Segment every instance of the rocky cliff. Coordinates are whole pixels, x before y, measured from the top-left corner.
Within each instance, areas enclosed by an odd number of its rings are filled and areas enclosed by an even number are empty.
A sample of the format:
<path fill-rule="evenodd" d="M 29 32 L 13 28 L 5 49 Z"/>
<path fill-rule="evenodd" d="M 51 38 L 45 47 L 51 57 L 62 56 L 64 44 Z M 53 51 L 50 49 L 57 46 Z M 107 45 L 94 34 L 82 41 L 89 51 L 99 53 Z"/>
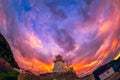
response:
<path fill-rule="evenodd" d="M 14 68 L 12 67 L 19 68 L 17 64 L 18 63 L 16 63 L 11 50 L 9 45 L 7 41 L 0 32 L 0 80 L 17 80 L 17 77 L 18 73 L 12 69 Z"/>
<path fill-rule="evenodd" d="M 14 58 L 11 50 L 9 45 L 7 41 L 1 33 L 0 34 L 0 58 L 2 58 L 11 64 L 12 68 L 13 67 L 19 68 Z"/>
<path fill-rule="evenodd" d="M 27 73 L 21 73 L 18 78 L 18 80 L 79 80 L 79 78 L 74 72 L 70 72 L 56 73 L 50 73 L 42 74 L 38 76 L 34 76 L 36 75 L 29 73 L 25 72 Z"/>

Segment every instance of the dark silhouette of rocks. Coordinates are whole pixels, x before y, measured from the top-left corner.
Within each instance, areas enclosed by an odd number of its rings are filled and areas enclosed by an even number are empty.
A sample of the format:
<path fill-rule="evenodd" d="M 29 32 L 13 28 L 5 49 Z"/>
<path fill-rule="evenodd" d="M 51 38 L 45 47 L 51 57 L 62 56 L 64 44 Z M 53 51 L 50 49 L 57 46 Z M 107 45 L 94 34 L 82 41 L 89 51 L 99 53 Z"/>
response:
<path fill-rule="evenodd" d="M 11 64 L 12 67 L 19 68 L 17 63 L 16 62 L 14 58 L 11 50 L 9 45 L 7 41 L 1 33 L 0 34 L 0 58 L 6 59 L 4 60 Z"/>

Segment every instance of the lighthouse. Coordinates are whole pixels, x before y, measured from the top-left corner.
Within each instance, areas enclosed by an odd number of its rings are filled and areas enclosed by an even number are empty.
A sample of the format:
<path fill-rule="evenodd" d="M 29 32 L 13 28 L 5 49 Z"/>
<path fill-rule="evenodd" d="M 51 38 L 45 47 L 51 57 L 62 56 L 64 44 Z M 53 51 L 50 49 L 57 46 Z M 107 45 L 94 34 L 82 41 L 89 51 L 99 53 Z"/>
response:
<path fill-rule="evenodd" d="M 57 55 L 55 61 L 54 60 L 54 65 L 53 72 L 63 72 L 61 71 L 65 68 L 64 63 L 65 62 L 62 57 L 61 55 Z"/>

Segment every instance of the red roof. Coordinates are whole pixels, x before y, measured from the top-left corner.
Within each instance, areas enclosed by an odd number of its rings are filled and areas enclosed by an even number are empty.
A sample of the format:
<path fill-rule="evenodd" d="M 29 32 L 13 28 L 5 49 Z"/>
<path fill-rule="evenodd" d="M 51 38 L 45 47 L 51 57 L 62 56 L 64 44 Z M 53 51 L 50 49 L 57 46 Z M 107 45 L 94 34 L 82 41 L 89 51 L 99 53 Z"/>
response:
<path fill-rule="evenodd" d="M 63 57 L 60 55 L 58 55 L 57 54 L 56 59 L 54 62 L 60 61 L 64 62 Z"/>
<path fill-rule="evenodd" d="M 57 55 L 56 58 L 62 58 L 62 56 L 61 55 Z"/>

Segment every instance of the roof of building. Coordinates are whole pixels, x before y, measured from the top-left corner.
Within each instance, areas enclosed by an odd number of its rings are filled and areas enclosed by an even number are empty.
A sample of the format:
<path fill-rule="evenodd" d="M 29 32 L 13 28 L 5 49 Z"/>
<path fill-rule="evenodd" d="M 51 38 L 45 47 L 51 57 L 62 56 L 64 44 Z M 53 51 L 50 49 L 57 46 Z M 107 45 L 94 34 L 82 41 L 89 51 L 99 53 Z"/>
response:
<path fill-rule="evenodd" d="M 61 55 L 57 55 L 56 58 L 63 58 Z"/>
<path fill-rule="evenodd" d="M 62 56 L 61 55 L 57 55 L 56 57 L 56 61 L 55 59 L 54 62 L 61 61 L 64 63 L 66 61 L 64 61 Z"/>
<path fill-rule="evenodd" d="M 97 75 L 99 75 L 103 74 L 105 72 L 111 68 L 112 68 L 112 66 L 108 66 L 110 67 L 107 67 L 102 71 Z"/>
<path fill-rule="evenodd" d="M 119 65 L 118 63 L 120 62 L 120 58 L 116 59 L 118 60 L 113 60 L 108 63 L 106 63 L 106 64 L 101 66 L 94 71 L 93 73 L 95 74 L 99 74 L 104 71 L 111 67 L 115 68 L 113 67 Z"/>

